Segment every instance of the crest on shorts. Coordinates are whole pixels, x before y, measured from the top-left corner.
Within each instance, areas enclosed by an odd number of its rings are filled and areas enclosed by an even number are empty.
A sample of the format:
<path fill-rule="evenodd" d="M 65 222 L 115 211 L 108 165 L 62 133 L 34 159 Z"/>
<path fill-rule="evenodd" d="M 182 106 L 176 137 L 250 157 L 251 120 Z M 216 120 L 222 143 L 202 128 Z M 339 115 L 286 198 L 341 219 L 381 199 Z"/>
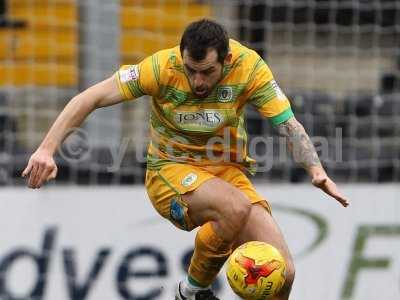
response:
<path fill-rule="evenodd" d="M 197 179 L 197 175 L 194 173 L 190 173 L 184 177 L 181 183 L 182 183 L 182 185 L 186 187 L 192 185 Z"/>
<path fill-rule="evenodd" d="M 217 88 L 217 98 L 219 102 L 229 102 L 233 100 L 233 90 L 231 86 L 222 86 Z"/>

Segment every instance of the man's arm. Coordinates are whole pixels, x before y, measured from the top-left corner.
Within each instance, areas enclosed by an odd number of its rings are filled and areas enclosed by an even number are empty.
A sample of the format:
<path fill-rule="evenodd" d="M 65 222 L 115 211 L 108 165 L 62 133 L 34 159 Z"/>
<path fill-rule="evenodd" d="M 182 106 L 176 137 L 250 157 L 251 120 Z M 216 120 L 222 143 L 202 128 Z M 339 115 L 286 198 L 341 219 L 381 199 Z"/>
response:
<path fill-rule="evenodd" d="M 287 138 L 288 147 L 292 154 L 294 160 L 302 166 L 307 172 L 310 175 L 313 185 L 321 189 L 326 193 L 333 197 L 345 207 L 348 206 L 348 201 L 338 190 L 335 183 L 328 177 L 322 165 L 311 141 L 303 126 L 293 117 L 275 127 L 277 128 L 278 134 Z"/>
<path fill-rule="evenodd" d="M 114 76 L 111 77 L 91 87 L 72 98 L 57 118 L 44 139 L 36 151 L 32 155 L 29 160 L 28 164 L 22 174 L 23 177 L 28 176 L 28 186 L 31 188 L 40 188 L 43 183 L 56 177 L 57 173 L 57 167 L 54 161 L 53 156 L 59 146 L 73 128 L 79 127 L 89 114 L 97 108 L 113 105 L 122 102 L 123 99 L 118 87 L 118 84 Z"/>

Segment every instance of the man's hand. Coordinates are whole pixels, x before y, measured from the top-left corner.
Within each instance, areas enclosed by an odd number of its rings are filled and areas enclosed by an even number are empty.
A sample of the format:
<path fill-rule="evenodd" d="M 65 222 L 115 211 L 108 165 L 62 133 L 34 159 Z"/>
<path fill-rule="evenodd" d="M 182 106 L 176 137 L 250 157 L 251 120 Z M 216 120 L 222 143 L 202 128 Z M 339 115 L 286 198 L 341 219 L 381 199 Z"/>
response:
<path fill-rule="evenodd" d="M 332 197 L 345 207 L 349 206 L 349 201 L 340 193 L 336 185 L 327 175 L 322 166 L 313 144 L 303 127 L 293 116 L 288 120 L 280 124 L 276 127 L 280 135 L 286 137 L 288 141 L 288 146 L 293 155 L 295 161 L 301 164 L 311 177 L 313 185 L 319 188 Z"/>
<path fill-rule="evenodd" d="M 312 184 L 317 187 L 324 191 L 327 194 L 336 199 L 339 203 L 345 207 L 349 206 L 349 201 L 340 193 L 335 183 L 325 174 L 317 174 L 312 177 Z"/>
<path fill-rule="evenodd" d="M 21 175 L 28 178 L 28 186 L 31 188 L 40 188 L 45 182 L 55 178 L 57 174 L 57 167 L 54 161 L 53 156 L 59 146 L 69 133 L 71 133 L 71 129 L 78 127 L 93 110 L 100 107 L 110 106 L 121 102 L 124 100 L 119 89 L 117 80 L 113 74 L 111 77 L 87 89 L 83 92 L 72 98 L 57 118 L 37 150 L 31 157 L 26 168 Z"/>
<path fill-rule="evenodd" d="M 30 158 L 27 166 L 23 172 L 21 177 L 28 177 L 28 186 L 33 189 L 39 188 L 46 182 L 56 177 L 58 169 L 53 158 L 52 154 L 46 151 L 38 149 Z"/>

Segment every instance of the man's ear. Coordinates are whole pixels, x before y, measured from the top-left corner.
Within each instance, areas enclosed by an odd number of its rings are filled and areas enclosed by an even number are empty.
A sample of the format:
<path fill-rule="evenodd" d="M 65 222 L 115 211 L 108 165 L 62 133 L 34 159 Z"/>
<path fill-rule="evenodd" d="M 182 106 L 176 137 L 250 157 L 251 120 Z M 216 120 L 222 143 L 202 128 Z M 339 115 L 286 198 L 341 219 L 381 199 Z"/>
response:
<path fill-rule="evenodd" d="M 230 51 L 226 56 L 224 60 L 224 64 L 230 64 L 232 59 L 232 54 Z"/>

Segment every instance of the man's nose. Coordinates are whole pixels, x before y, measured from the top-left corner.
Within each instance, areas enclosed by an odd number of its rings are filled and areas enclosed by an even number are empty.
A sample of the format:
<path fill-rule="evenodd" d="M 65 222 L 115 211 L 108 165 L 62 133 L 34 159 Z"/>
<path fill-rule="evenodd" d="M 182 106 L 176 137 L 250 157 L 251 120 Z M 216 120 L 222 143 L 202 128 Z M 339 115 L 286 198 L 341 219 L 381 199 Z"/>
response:
<path fill-rule="evenodd" d="M 203 75 L 196 73 L 198 74 L 194 74 L 194 76 L 193 80 L 194 84 L 196 87 L 200 86 L 204 84 L 204 79 Z"/>

